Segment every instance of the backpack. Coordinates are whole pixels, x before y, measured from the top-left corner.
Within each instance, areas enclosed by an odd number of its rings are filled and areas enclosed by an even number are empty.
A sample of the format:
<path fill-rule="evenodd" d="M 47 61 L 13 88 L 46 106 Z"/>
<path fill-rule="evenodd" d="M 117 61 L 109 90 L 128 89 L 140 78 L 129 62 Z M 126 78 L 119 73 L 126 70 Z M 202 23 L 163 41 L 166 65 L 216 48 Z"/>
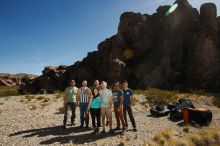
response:
<path fill-rule="evenodd" d="M 190 108 L 184 108 L 182 111 L 183 115 L 183 119 L 185 123 L 187 123 L 194 122 L 202 126 L 205 126 L 209 124 L 212 120 L 212 112 L 210 110 L 201 108 L 196 109 Z"/>
<path fill-rule="evenodd" d="M 168 108 L 171 110 L 170 115 L 170 119 L 181 120 L 182 120 L 182 110 L 185 108 L 195 108 L 191 101 L 188 99 L 179 99 L 178 102 L 174 102 L 172 105 L 168 105 Z"/>

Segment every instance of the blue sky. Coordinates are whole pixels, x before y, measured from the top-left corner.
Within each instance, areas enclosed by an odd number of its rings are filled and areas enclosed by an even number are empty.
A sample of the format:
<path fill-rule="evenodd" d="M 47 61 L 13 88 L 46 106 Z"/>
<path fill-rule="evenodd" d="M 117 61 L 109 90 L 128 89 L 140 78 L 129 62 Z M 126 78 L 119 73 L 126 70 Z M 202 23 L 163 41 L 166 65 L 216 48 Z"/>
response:
<path fill-rule="evenodd" d="M 116 33 L 121 13 L 127 11 L 131 11 L 150 14 L 154 13 L 159 5 L 173 4 L 174 0 L 0 0 L 0 72 L 15 73 L 30 73 L 40 75 L 44 67 L 49 65 L 56 66 L 63 64 L 70 65 L 79 60 L 81 60 L 88 55 L 86 54 L 90 51 L 97 50 L 97 44 Z M 209 2 L 215 2 L 220 11 L 220 4 L 219 0 L 188 0 L 195 7 L 199 8 L 202 3 Z"/>

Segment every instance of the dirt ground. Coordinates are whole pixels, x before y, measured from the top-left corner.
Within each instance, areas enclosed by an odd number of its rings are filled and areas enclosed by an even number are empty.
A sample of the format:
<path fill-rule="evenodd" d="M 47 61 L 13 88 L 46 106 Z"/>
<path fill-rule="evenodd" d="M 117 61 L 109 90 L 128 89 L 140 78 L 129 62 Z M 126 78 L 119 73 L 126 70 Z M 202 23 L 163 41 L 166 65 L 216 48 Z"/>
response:
<path fill-rule="evenodd" d="M 15 145 L 18 146 L 41 145 L 94 145 L 92 146 L 101 145 L 108 145 L 110 146 L 122 144 L 129 145 L 144 145 L 148 141 L 152 139 L 157 132 L 169 128 L 176 132 L 176 135 L 180 137 L 184 137 L 186 133 L 184 133 L 182 121 L 176 122 L 171 121 L 168 116 L 157 118 L 151 116 L 149 110 L 150 109 L 145 102 L 143 95 L 136 95 L 138 101 L 133 108 L 134 115 L 137 123 L 138 132 L 133 132 L 130 120 L 128 129 L 123 135 L 120 131 L 113 134 L 107 133 L 103 134 L 99 133 L 95 135 L 92 132 L 92 130 L 82 129 L 79 128 L 79 107 L 76 111 L 77 114 L 76 119 L 76 126 L 72 127 L 68 126 L 66 130 L 62 129 L 63 114 L 59 113 L 58 109 L 63 105 L 62 98 L 59 98 L 55 95 L 43 95 L 41 100 L 41 95 L 35 95 L 30 97 L 20 96 L 6 97 L 0 98 L 0 146 L 11 146 Z M 213 112 L 213 122 L 207 127 L 191 127 L 189 132 L 192 133 L 200 130 L 204 128 L 217 127 L 220 123 L 220 110 L 212 105 L 211 98 L 207 98 L 198 98 L 192 99 L 193 104 L 197 107 L 207 108 Z M 113 127 L 117 126 L 116 125 L 113 112 Z M 90 127 L 91 125 L 91 119 L 90 121 Z"/>

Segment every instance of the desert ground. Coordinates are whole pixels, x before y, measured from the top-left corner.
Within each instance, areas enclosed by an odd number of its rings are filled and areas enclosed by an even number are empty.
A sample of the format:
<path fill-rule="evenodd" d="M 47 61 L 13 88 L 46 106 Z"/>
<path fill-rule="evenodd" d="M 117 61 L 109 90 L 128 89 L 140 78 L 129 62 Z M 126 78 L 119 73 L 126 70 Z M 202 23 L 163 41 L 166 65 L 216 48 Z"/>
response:
<path fill-rule="evenodd" d="M 76 111 L 77 114 L 76 119 L 76 126 L 72 127 L 68 126 L 69 127 L 65 130 L 61 128 L 63 119 L 63 115 L 59 109 L 61 108 L 63 104 L 61 95 L 57 94 L 49 95 L 30 95 L 22 96 L 0 97 L 0 146 L 11 146 L 15 145 L 18 146 L 41 145 L 91 145 L 95 146 L 102 145 L 147 145 L 147 142 L 153 139 L 155 134 L 164 129 L 170 129 L 174 131 L 176 136 L 180 138 L 207 128 L 216 128 L 220 123 L 220 109 L 212 105 L 212 98 L 202 97 L 192 99 L 193 104 L 197 107 L 207 108 L 213 112 L 213 120 L 208 127 L 192 126 L 186 131 L 183 121 L 175 122 L 170 120 L 168 116 L 162 117 L 160 118 L 152 117 L 149 112 L 150 108 L 147 101 L 143 95 L 135 95 L 136 99 L 136 102 L 133 108 L 134 115 L 137 123 L 138 132 L 133 132 L 130 121 L 128 130 L 125 133 L 117 132 L 113 134 L 107 133 L 103 134 L 99 133 L 94 135 L 91 130 L 83 129 L 78 128 L 79 124 L 79 107 Z M 116 125 L 113 112 L 113 127 L 117 126 Z M 184 95 L 180 95 L 180 97 L 184 97 Z M 91 127 L 91 120 L 90 125 Z"/>

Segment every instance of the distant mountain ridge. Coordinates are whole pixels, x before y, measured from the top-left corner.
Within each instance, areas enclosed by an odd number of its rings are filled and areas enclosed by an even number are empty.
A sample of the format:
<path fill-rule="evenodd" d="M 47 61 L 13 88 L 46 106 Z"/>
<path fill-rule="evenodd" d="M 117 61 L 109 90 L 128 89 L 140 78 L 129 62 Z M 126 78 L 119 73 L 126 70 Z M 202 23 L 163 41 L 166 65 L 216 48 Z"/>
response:
<path fill-rule="evenodd" d="M 28 74 L 22 73 L 16 74 L 0 73 L 0 86 L 20 86 L 22 84 L 26 84 L 27 81 L 34 79 L 38 77 L 37 75 Z"/>

